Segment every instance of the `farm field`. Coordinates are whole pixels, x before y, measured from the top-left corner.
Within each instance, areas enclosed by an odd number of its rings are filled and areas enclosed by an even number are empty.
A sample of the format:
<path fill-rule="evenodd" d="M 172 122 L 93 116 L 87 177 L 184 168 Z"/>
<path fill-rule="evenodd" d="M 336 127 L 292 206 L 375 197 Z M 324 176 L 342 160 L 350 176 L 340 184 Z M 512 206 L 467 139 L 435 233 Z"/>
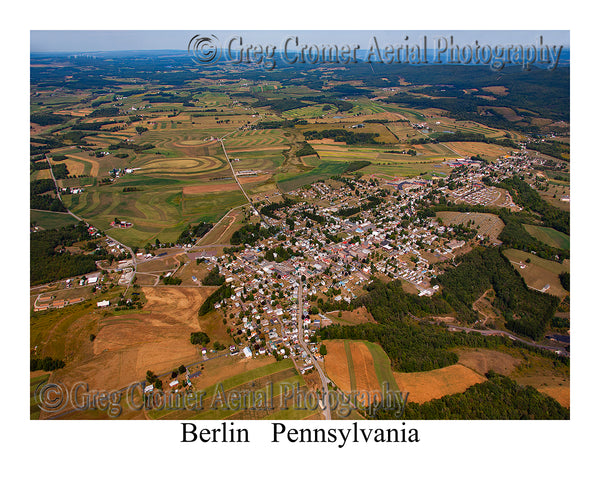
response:
<path fill-rule="evenodd" d="M 568 250 L 570 247 L 570 236 L 551 228 L 525 224 L 524 227 L 527 232 L 535 238 L 551 246 L 562 249 Z"/>
<path fill-rule="evenodd" d="M 424 372 L 404 373 L 394 372 L 394 377 L 401 391 L 409 392 L 408 402 L 422 403 L 448 395 L 463 392 L 469 387 L 478 383 L 484 382 L 486 378 L 478 373 L 463 365 L 453 365 L 443 368 Z"/>
<path fill-rule="evenodd" d="M 444 225 L 456 225 L 460 224 L 472 228 L 477 228 L 479 235 L 488 236 L 492 242 L 498 242 L 498 236 L 504 227 L 504 224 L 497 215 L 471 212 L 462 212 L 442 211 L 437 213 L 437 217 L 441 219 Z M 469 222 L 474 222 L 474 225 L 468 225 Z"/>
<path fill-rule="evenodd" d="M 158 373 L 169 370 L 183 363 L 189 363 L 200 360 L 196 347 L 190 343 L 190 332 L 200 330 L 197 312 L 204 299 L 213 291 L 215 287 L 189 288 L 142 287 L 142 291 L 148 301 L 140 311 L 127 311 L 120 315 L 110 315 L 95 308 L 95 303 L 64 308 L 58 315 L 54 312 L 32 315 L 32 345 L 39 345 L 43 355 L 66 359 L 68 366 L 53 373 L 52 380 L 70 385 L 77 381 L 87 381 L 91 388 L 104 389 L 117 389 L 143 379 L 148 369 Z M 92 343 L 88 337 L 91 333 L 97 335 Z M 56 324 L 53 320 L 60 319 Z"/>
<path fill-rule="evenodd" d="M 509 153 L 511 149 L 509 148 L 493 144 L 488 144 L 480 142 L 449 142 L 444 144 L 453 152 L 462 157 L 479 155 L 484 159 L 492 161 L 499 157 Z"/>
<path fill-rule="evenodd" d="M 486 137 L 497 138 L 505 135 L 507 131 L 492 128 L 478 123 L 467 121 L 459 121 L 450 118 L 433 115 L 426 120 L 433 134 L 434 137 L 436 133 L 455 133 L 478 134 L 486 135 Z"/>
<path fill-rule="evenodd" d="M 328 377 L 341 389 L 345 392 L 370 392 L 374 394 L 382 392 L 383 384 L 387 384 L 387 390 L 399 391 L 395 378 L 395 374 L 392 373 L 390 360 L 380 346 L 366 341 L 334 340 L 324 342 L 327 347 L 327 354 L 325 358 L 325 367 Z"/>
<path fill-rule="evenodd" d="M 338 175 L 345 171 L 347 164 L 342 162 L 322 161 L 312 158 L 310 159 L 304 159 L 305 163 L 313 168 L 305 173 L 278 175 L 276 177 L 277 185 L 282 192 L 289 192 L 297 189 L 301 187 L 315 182 L 319 180 L 323 180 L 331 176 Z"/>
<path fill-rule="evenodd" d="M 532 254 L 518 250 L 512 249 L 508 249 L 502 252 L 511 262 L 516 271 L 519 272 L 529 287 L 539 290 L 543 289 L 547 285 L 551 286 L 545 292 L 557 296 L 561 299 L 568 295 L 567 291 L 563 289 L 558 276 L 561 272 L 570 272 L 570 260 L 564 260 L 563 264 L 540 258 Z M 529 257 L 530 263 L 525 262 Z M 520 267 L 524 264 L 524 268 Z"/>
<path fill-rule="evenodd" d="M 302 390 L 306 389 L 305 382 L 295 369 L 291 359 L 276 362 L 271 358 L 248 359 L 226 356 L 212 360 L 203 362 L 200 375 L 192 380 L 194 390 L 206 392 L 203 402 L 203 409 L 198 412 L 186 411 L 164 411 L 151 412 L 150 418 L 172 420 L 185 418 L 197 420 L 227 419 L 301 419 L 315 414 L 314 410 L 295 410 L 291 401 L 287 405 L 288 409 L 282 409 L 283 404 L 281 393 L 297 382 Z M 258 399 L 261 392 L 266 396 L 272 389 L 273 394 L 273 406 L 259 404 L 257 409 L 247 408 L 226 408 L 220 399 L 219 392 L 224 392 L 226 398 L 231 392 L 250 392 Z"/>
<path fill-rule="evenodd" d="M 185 182 L 173 179 L 154 179 L 135 175 L 117 184 L 90 188 L 78 195 L 65 196 L 65 205 L 76 214 L 92 222 L 99 227 L 110 232 L 109 235 L 126 244 L 142 246 L 159 238 L 164 242 L 174 242 L 187 224 L 201 221 L 216 222 L 231 209 L 245 203 L 245 198 L 235 183 L 231 185 L 232 190 L 223 192 L 208 183 L 200 186 L 195 182 Z M 110 228 L 110 223 L 116 217 L 133 223 L 132 227 L 126 229 Z M 135 191 L 123 192 L 124 187 L 135 188 Z M 209 191 L 200 192 L 204 189 Z"/>

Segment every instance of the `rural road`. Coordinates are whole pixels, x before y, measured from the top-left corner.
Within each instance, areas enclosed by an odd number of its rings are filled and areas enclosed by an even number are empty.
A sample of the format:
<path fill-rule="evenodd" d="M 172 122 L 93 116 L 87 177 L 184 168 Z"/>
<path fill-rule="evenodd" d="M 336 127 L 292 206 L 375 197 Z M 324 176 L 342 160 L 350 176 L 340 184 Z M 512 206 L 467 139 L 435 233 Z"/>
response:
<path fill-rule="evenodd" d="M 132 283 L 136 275 L 137 269 L 137 264 L 136 257 L 132 249 L 128 246 L 105 234 L 105 237 L 116 244 L 122 246 L 130 253 L 132 261 L 133 269 L 133 275 L 128 283 L 127 288 L 124 294 L 126 295 L 128 290 Z M 49 163 L 51 175 L 55 185 L 57 195 L 62 204 L 62 199 L 60 193 L 60 189 L 57 182 L 53 172 L 52 165 L 47 155 L 46 156 L 46 161 Z M 67 208 L 67 214 L 69 214 L 79 221 L 87 223 L 88 225 L 92 225 L 91 224 L 75 214 Z"/>
<path fill-rule="evenodd" d="M 328 387 L 329 379 L 327 378 L 318 362 L 314 357 L 307 346 L 304 341 L 303 322 L 303 302 L 302 281 L 298 278 L 298 305 L 299 309 L 298 314 L 298 340 L 300 345 L 312 361 L 312 363 L 316 368 L 322 383 L 323 391 L 324 414 L 326 420 L 331 420 L 331 415 L 330 406 L 328 400 Z"/>

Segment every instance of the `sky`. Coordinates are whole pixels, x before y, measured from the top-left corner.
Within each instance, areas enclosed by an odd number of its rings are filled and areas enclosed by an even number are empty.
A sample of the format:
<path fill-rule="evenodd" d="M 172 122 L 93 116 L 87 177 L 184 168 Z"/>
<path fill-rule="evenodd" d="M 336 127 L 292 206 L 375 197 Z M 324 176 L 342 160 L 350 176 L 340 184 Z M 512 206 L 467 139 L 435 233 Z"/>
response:
<path fill-rule="evenodd" d="M 222 43 L 235 35 L 241 36 L 245 44 L 258 43 L 263 45 L 268 44 L 279 46 L 290 36 L 298 36 L 300 44 L 357 44 L 368 49 L 369 41 L 374 35 L 380 45 L 385 43 L 396 44 L 405 43 L 405 36 L 409 37 L 408 43 L 418 42 L 425 34 L 430 42 L 437 37 L 445 37 L 449 42 L 452 35 L 456 44 L 472 44 L 477 41 L 481 44 L 497 45 L 538 44 L 541 35 L 545 44 L 568 47 L 570 43 L 570 35 L 568 30 L 448 30 L 441 31 L 423 30 L 374 31 L 366 30 L 349 31 L 337 30 L 310 30 L 276 31 L 272 30 L 236 31 L 213 30 L 209 31 L 131 30 L 31 30 L 30 35 L 30 52 L 88 52 L 138 50 L 187 50 L 189 40 L 195 35 L 215 35 Z"/>

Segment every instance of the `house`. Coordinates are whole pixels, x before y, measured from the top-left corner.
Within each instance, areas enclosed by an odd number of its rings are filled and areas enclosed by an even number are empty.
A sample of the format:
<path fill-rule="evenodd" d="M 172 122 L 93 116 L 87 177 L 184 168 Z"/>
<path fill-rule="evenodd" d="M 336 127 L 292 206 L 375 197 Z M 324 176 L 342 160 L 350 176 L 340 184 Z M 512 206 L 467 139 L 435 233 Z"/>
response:
<path fill-rule="evenodd" d="M 98 302 L 97 303 L 97 307 L 106 307 L 110 305 L 110 301 L 106 300 Z"/>
<path fill-rule="evenodd" d="M 252 357 L 252 353 L 249 347 L 247 345 L 242 351 L 244 354 L 246 358 L 248 358 Z"/>

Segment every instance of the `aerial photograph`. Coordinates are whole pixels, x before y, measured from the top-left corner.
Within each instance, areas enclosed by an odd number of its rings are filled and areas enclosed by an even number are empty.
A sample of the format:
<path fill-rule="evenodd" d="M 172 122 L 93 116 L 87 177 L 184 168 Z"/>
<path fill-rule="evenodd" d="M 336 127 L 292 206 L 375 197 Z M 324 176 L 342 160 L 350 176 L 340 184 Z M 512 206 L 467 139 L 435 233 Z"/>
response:
<path fill-rule="evenodd" d="M 223 432 L 236 421 L 263 420 L 285 423 L 294 420 L 340 420 L 376 426 L 394 420 L 570 420 L 570 364 L 570 34 L 569 30 L 403 31 L 247 30 L 151 31 L 31 30 L 29 100 L 29 340 L 31 420 L 217 420 Z"/>

